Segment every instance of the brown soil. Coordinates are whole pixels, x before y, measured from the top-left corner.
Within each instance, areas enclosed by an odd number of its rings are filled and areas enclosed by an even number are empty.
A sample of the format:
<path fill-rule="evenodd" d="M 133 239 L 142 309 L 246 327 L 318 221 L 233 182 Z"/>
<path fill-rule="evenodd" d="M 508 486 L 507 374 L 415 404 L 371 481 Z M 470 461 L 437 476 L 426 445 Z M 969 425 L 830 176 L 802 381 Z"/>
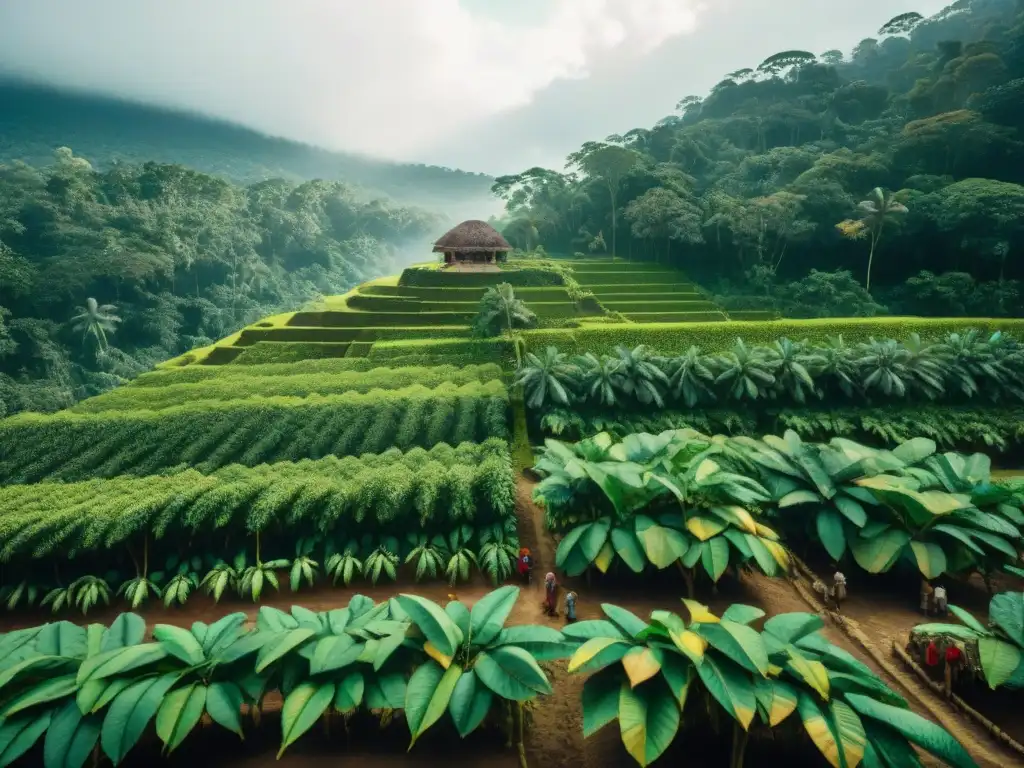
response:
<path fill-rule="evenodd" d="M 476 768 L 485 764 L 498 768 L 511 768 L 519 763 L 497 734 L 475 734 L 471 742 L 424 741 L 406 756 L 407 732 L 401 722 L 366 744 L 353 742 L 348 749 L 336 732 L 331 742 L 317 729 L 299 742 L 276 764 L 279 727 L 275 721 L 265 723 L 241 744 L 214 729 L 185 745 L 172 764 L 213 765 L 235 768 L 254 768 L 273 765 L 318 766 L 341 759 L 360 768 L 389 768 L 441 764 Z M 564 663 L 546 664 L 555 693 L 536 702 L 526 740 L 530 768 L 617 768 L 636 765 L 621 746 L 618 730 L 614 724 L 584 742 L 580 698 L 583 680 L 566 672 Z M 950 707 L 900 665 L 879 664 L 833 622 L 826 622 L 824 636 L 878 672 L 919 714 L 943 725 L 960 740 L 981 767 L 1024 766 L 1024 761 L 996 744 L 987 734 Z M 899 590 L 851 582 L 851 595 L 843 609 L 868 635 L 883 660 L 890 658 L 889 643 L 893 637 L 904 639 L 909 628 L 922 619 L 914 612 L 916 593 L 903 579 Z M 542 511 L 531 502 L 533 483 L 522 477 L 518 484 L 517 509 L 521 542 L 535 554 L 535 580 L 524 589 L 509 622 L 562 626 L 563 620 L 542 614 L 542 574 L 553 569 L 555 544 L 544 528 Z M 379 601 L 406 590 L 443 603 L 450 592 L 469 605 L 492 588 L 481 580 L 451 589 L 447 585 L 400 583 L 349 589 L 324 586 L 293 595 L 285 589 L 259 603 L 285 609 L 297 603 L 316 611 L 344 606 L 356 592 Z M 685 593 L 682 583 L 667 577 L 632 587 L 567 580 L 580 596 L 577 611 L 579 619 L 601 618 L 600 602 L 615 602 L 645 619 L 654 609 L 683 610 L 678 597 Z M 745 573 L 737 580 L 724 580 L 719 594 L 709 595 L 701 588 L 698 597 L 718 611 L 737 601 L 759 606 L 769 614 L 814 610 L 792 581 Z M 198 593 L 184 608 L 168 609 L 156 604 L 141 611 L 149 622 L 187 626 L 197 620 L 209 622 L 232 610 L 245 610 L 253 620 L 260 605 L 227 600 L 218 605 Z M 798 727 L 794 739 L 754 741 L 748 746 L 746 764 L 825 765 L 824 761 L 805 742 Z M 717 767 L 727 763 L 728 738 L 721 744 L 704 732 L 695 739 L 680 739 L 659 763 Z M 950 601 L 982 614 L 987 610 L 987 595 L 975 585 L 950 585 Z M 39 614 L 4 619 L 2 630 L 36 624 L 42 618 Z M 120 608 L 90 614 L 88 621 L 110 621 Z M 939 764 L 922 754 L 924 765 Z"/>

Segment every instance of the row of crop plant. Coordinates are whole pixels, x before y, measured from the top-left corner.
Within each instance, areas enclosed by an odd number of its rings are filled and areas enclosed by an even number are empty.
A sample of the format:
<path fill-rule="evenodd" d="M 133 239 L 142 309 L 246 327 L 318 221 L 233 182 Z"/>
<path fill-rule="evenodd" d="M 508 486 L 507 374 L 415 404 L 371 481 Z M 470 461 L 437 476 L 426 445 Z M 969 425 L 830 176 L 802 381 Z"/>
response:
<path fill-rule="evenodd" d="M 379 368 L 363 371 L 332 371 L 325 365 L 306 373 L 289 373 L 272 372 L 263 376 L 245 366 L 218 366 L 213 368 L 217 375 L 186 383 L 175 384 L 173 377 L 165 376 L 137 385 L 133 383 L 83 401 L 73 409 L 78 412 L 91 413 L 106 411 L 159 410 L 201 400 L 238 401 L 256 397 L 308 397 L 314 395 L 330 395 L 351 392 L 366 393 L 376 390 L 398 390 L 414 386 L 433 388 L 445 385 L 456 386 L 502 379 L 502 368 L 494 363 L 461 367 L 452 366 L 389 368 Z M 267 366 L 252 366 L 264 370 Z"/>
<path fill-rule="evenodd" d="M 457 386 L 449 383 L 433 389 L 415 386 L 406 389 L 296 398 L 255 396 L 243 401 L 208 401 L 171 407 L 158 411 L 83 413 L 62 412 L 54 415 L 20 414 L 0 422 L 0 482 L 29 483 L 51 478 L 68 481 L 130 473 L 144 475 L 185 464 L 209 472 L 232 462 L 251 466 L 266 462 L 381 452 L 393 447 L 404 449 L 507 436 L 508 394 L 501 380 Z"/>
<path fill-rule="evenodd" d="M 478 568 L 495 584 L 510 576 L 517 553 L 514 478 L 507 444 L 498 438 L 482 442 L 369 456 L 261 465 L 257 467 L 228 466 L 208 476 L 191 469 L 165 475 L 6 486 L 0 490 L 0 555 L 9 609 L 40 601 L 57 609 L 76 605 L 84 611 L 117 588 L 135 608 L 148 598 L 167 593 L 167 603 L 181 602 L 201 584 L 218 599 L 227 590 L 258 600 L 264 585 L 277 586 L 278 572 L 291 568 L 292 590 L 322 574 L 346 585 L 359 578 L 395 580 L 404 564 L 415 576 L 465 581 Z M 239 553 L 231 563 L 221 557 L 230 551 Z"/>
<path fill-rule="evenodd" d="M 641 767 L 662 757 L 677 737 L 693 739 L 725 724 L 733 733 L 730 765 L 742 767 L 749 740 L 763 733 L 789 742 L 786 721 L 799 721 L 817 750 L 831 765 L 917 765 L 917 746 L 953 768 L 974 768 L 974 761 L 950 733 L 917 714 L 873 672 L 822 637 L 820 617 L 797 612 L 770 617 L 756 630 L 764 611 L 736 604 L 717 617 L 700 604 L 687 602 L 689 621 L 670 611 L 655 611 L 648 622 L 615 605 L 603 605 L 604 619 L 577 623 L 560 632 L 550 627 L 508 624 L 519 590 L 505 586 L 469 606 L 455 600 L 442 605 L 408 593 L 378 604 L 358 594 L 343 608 L 317 613 L 296 605 L 289 613 L 264 606 L 253 629 L 245 628 L 245 613 L 231 614 L 209 625 L 198 621 L 189 629 L 157 624 L 147 642 L 145 622 L 136 614 L 122 614 L 109 627 L 53 623 L 0 636 L 4 662 L 0 679 L 0 766 L 25 757 L 46 768 L 80 768 L 101 752 L 116 766 L 135 750 L 152 723 L 166 754 L 201 736 L 196 728 L 204 718 L 243 737 L 243 711 L 258 712 L 269 695 L 282 696 L 280 755 L 319 722 L 364 713 L 386 727 L 401 712 L 408 731 L 410 748 L 432 728 L 451 727 L 463 738 L 489 722 L 502 724 L 525 766 L 526 706 L 554 690 L 540 663 L 568 659 L 568 672 L 589 675 L 582 688 L 583 734 L 588 738 L 617 720 L 623 747 Z"/>
<path fill-rule="evenodd" d="M 691 587 L 700 573 L 716 582 L 730 569 L 755 564 L 770 575 L 786 564 L 787 553 L 780 542 L 797 552 L 815 548 L 835 561 L 851 563 L 872 574 L 903 566 L 929 580 L 947 573 L 979 572 L 985 577 L 1016 564 L 1024 547 L 1024 497 L 1013 488 L 992 484 L 988 457 L 937 453 L 934 441 L 918 437 L 889 450 L 877 450 L 837 437 L 827 444 L 806 444 L 791 430 L 782 437 L 707 437 L 691 429 L 653 435 L 639 432 L 617 441 L 605 432 L 569 446 L 550 439 L 535 468 L 544 478 L 535 490 L 535 497 L 546 509 L 548 528 L 563 533 L 556 562 L 572 576 L 594 567 L 603 572 L 621 564 L 633 572 L 675 566 L 683 570 Z"/>

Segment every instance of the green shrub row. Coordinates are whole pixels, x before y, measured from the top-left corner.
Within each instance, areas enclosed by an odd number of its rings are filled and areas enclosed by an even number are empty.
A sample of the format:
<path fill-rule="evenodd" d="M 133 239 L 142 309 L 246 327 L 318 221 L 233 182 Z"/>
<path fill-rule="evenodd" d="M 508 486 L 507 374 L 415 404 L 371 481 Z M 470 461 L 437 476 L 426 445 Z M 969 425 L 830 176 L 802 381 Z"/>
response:
<path fill-rule="evenodd" d="M 400 312 L 354 312 L 340 311 L 296 312 L 288 322 L 289 330 L 293 327 L 305 329 L 312 328 L 362 328 L 439 326 L 466 325 L 472 323 L 476 315 L 476 309 L 470 311 L 456 312 L 447 311 L 437 312 L 420 312 L 416 311 Z"/>
<path fill-rule="evenodd" d="M 674 297 L 685 298 L 692 295 L 698 297 L 703 296 L 694 284 L 686 283 L 637 284 L 627 280 L 616 282 L 586 285 L 586 289 L 600 298 L 609 295 L 623 295 L 632 298 L 638 294 L 668 294 Z"/>
<path fill-rule="evenodd" d="M 204 401 L 196 406 L 184 405 L 159 411 L 108 412 L 96 414 L 66 412 L 50 415 L 23 413 L 0 422 L 0 483 L 32 483 L 46 478 L 69 481 L 131 473 L 143 475 L 186 464 L 208 472 L 232 462 L 252 466 L 260 463 L 381 452 L 391 447 L 406 449 L 508 436 L 508 402 L 506 388 L 498 381 L 457 386 L 446 385 L 432 390 L 417 386 L 403 390 L 294 398 L 253 398 L 240 402 Z"/>
<path fill-rule="evenodd" d="M 222 375 L 193 383 L 171 384 L 157 387 L 128 385 L 79 402 L 72 410 L 83 413 L 125 410 L 160 410 L 200 401 L 240 401 L 255 397 L 308 397 L 314 395 L 330 395 L 352 392 L 366 393 L 375 390 L 398 390 L 415 385 L 432 388 L 445 384 L 459 385 L 502 379 L 502 368 L 494 363 L 467 367 L 445 366 L 392 369 L 386 368 L 366 372 L 350 371 L 330 372 L 322 369 L 311 373 L 286 375 L 257 376 L 243 369 L 239 375 L 232 374 L 235 368 L 222 366 L 218 369 Z"/>
<path fill-rule="evenodd" d="M 368 285 L 360 288 L 360 294 L 368 296 L 395 297 L 411 298 L 423 301 L 432 301 L 479 302 L 488 287 L 427 287 Z M 515 290 L 516 297 L 524 301 L 539 301 L 543 302 L 560 301 L 569 301 L 568 293 L 565 288 L 559 286 L 543 288 L 520 287 Z"/>
<path fill-rule="evenodd" d="M 524 267 L 497 272 L 463 272 L 450 270 L 429 270 L 417 268 L 406 268 L 399 279 L 399 286 L 473 288 L 494 286 L 502 283 L 508 283 L 516 287 L 530 287 L 559 286 L 563 284 L 563 279 L 557 272 L 545 269 Z"/>
<path fill-rule="evenodd" d="M 115 478 L 64 483 L 49 482 L 0 488 L 0 561 L 9 562 L 14 558 L 49 558 L 65 552 L 82 553 L 113 548 L 146 534 L 156 539 L 186 540 L 195 549 L 206 549 L 197 537 L 216 534 L 218 541 L 233 533 L 236 539 L 258 531 L 281 530 L 291 544 L 297 538 L 332 532 L 346 540 L 366 534 L 404 536 L 412 530 L 446 534 L 458 525 L 485 526 L 514 519 L 515 497 L 514 477 L 507 445 L 496 439 L 483 444 L 439 445 L 429 451 L 416 449 L 404 454 L 393 450 L 382 455 L 263 465 L 252 467 L 233 465 L 207 475 L 191 469 L 168 475 Z M 292 554 L 277 545 L 273 549 L 281 555 Z"/>
<path fill-rule="evenodd" d="M 276 341 L 259 341 L 242 349 L 242 353 L 231 362 L 236 365 L 255 366 L 278 363 L 283 364 L 294 363 L 307 360 L 336 359 L 346 358 L 350 342 L 298 342 Z"/>
<path fill-rule="evenodd" d="M 601 297 L 600 302 L 605 309 L 626 314 L 678 314 L 696 312 L 712 312 L 721 314 L 716 305 L 712 302 L 702 298 L 686 299 L 639 299 L 635 297 L 630 300 L 610 300 L 605 297 Z"/>
<path fill-rule="evenodd" d="M 272 363 L 241 365 L 237 364 L 221 367 L 188 366 L 175 369 L 163 369 L 143 374 L 132 381 L 130 387 L 160 387 L 201 382 L 214 379 L 251 377 L 255 378 L 303 376 L 317 374 L 333 375 L 358 372 L 370 372 L 375 376 L 385 376 L 387 371 L 397 370 L 398 375 L 406 375 L 406 368 L 434 368 L 438 365 L 397 367 L 366 358 L 311 358 L 288 363 Z M 457 365 L 445 363 L 448 368 L 457 369 Z"/>
<path fill-rule="evenodd" d="M 625 314 L 633 322 L 646 324 L 659 323 L 674 323 L 678 324 L 695 323 L 722 322 L 726 320 L 726 314 L 718 309 L 713 311 L 659 311 L 643 312 L 633 311 Z M 620 308 L 608 308 L 612 311 L 623 312 Z"/>
<path fill-rule="evenodd" d="M 678 272 L 631 272 L 627 271 L 615 272 L 611 271 L 582 273 L 574 270 L 573 277 L 581 286 L 589 290 L 591 285 L 598 285 L 617 284 L 627 290 L 633 286 L 649 285 L 658 287 L 664 290 L 665 285 L 678 283 L 682 277 Z"/>
<path fill-rule="evenodd" d="M 409 355 L 429 355 L 448 360 L 450 356 L 467 357 L 475 363 L 495 362 L 503 365 L 515 360 L 515 352 L 511 341 L 500 339 L 469 339 L 457 340 L 431 339 L 396 341 L 384 341 L 376 343 L 370 351 L 370 359 L 378 361 L 391 361 Z"/>
<path fill-rule="evenodd" d="M 374 342 L 369 341 L 358 341 L 350 344 L 349 349 L 345 356 L 348 358 L 367 358 Z"/>
<path fill-rule="evenodd" d="M 606 431 L 618 438 L 637 432 L 658 434 L 666 430 L 692 428 L 704 433 L 756 437 L 791 429 L 805 439 L 826 442 L 837 436 L 881 447 L 893 447 L 916 436 L 927 437 L 945 449 L 963 451 L 1006 451 L 1024 445 L 1024 409 L 1011 407 L 924 406 L 920 407 L 891 406 L 884 408 L 842 408 L 828 409 L 805 407 L 779 410 L 710 408 L 698 409 L 648 409 L 644 411 L 605 410 L 588 413 L 556 409 L 545 414 L 539 423 L 544 434 L 562 439 L 578 440 Z"/>
<path fill-rule="evenodd" d="M 668 302 L 704 302 L 711 303 L 701 293 L 695 292 L 672 292 L 656 293 L 650 292 L 630 293 L 626 292 L 620 293 L 609 293 L 595 294 L 604 306 L 620 303 Z"/>
<path fill-rule="evenodd" d="M 471 299 L 462 300 L 463 297 L 454 297 L 449 301 L 442 299 L 434 301 L 423 300 L 411 297 L 394 297 L 366 295 L 357 295 L 350 297 L 347 301 L 349 307 L 354 310 L 379 313 L 434 313 L 438 312 L 451 313 L 475 313 L 478 309 L 479 299 L 475 301 Z"/>
<path fill-rule="evenodd" d="M 286 342 L 299 343 L 303 342 L 336 343 L 359 341 L 374 341 L 378 339 L 421 338 L 459 338 L 469 334 L 469 324 L 461 325 L 433 326 L 427 325 L 412 327 L 396 324 L 403 327 L 299 327 L 291 326 L 282 328 L 266 329 L 247 328 L 241 332 L 238 346 L 247 346 L 262 342 Z M 358 313 L 339 312 L 338 315 L 347 315 L 363 323 L 375 318 L 383 326 L 387 324 L 385 315 L 364 312 Z M 432 317 L 427 315 L 421 317 Z"/>
<path fill-rule="evenodd" d="M 985 319 L 894 317 L 872 318 L 837 318 L 756 322 L 720 322 L 691 325 L 679 324 L 634 324 L 559 330 L 534 330 L 522 332 L 529 350 L 540 351 L 549 345 L 569 354 L 611 354 L 620 346 L 633 347 L 644 345 L 663 354 L 680 354 L 695 345 L 705 352 L 722 352 L 731 348 L 740 336 L 750 345 L 768 345 L 783 337 L 822 343 L 840 334 L 847 343 L 866 342 L 872 338 L 906 340 L 915 332 L 926 340 L 934 340 L 969 327 L 987 333 L 1006 331 L 1024 337 L 1024 319 Z"/>

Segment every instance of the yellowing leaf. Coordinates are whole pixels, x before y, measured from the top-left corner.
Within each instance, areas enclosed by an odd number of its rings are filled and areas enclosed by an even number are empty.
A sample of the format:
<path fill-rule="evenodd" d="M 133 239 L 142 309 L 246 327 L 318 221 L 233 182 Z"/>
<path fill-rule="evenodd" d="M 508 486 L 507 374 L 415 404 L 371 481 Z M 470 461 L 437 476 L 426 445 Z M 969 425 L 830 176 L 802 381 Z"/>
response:
<path fill-rule="evenodd" d="M 829 700 L 830 684 L 826 668 L 821 662 L 809 660 L 791 648 L 789 652 L 789 658 L 787 665 L 791 672 L 802 679 L 817 692 L 825 700 Z"/>
<path fill-rule="evenodd" d="M 720 469 L 719 465 L 711 459 L 704 459 L 697 468 L 695 475 L 695 478 L 698 483 L 701 482 Z"/>
<path fill-rule="evenodd" d="M 790 557 L 787 549 L 776 541 L 762 538 L 761 541 L 776 562 L 784 569 L 788 569 L 790 564 Z"/>
<path fill-rule="evenodd" d="M 592 660 L 602 651 L 618 643 L 623 643 L 619 639 L 607 637 L 596 637 L 588 640 L 575 651 L 568 664 L 568 672 L 572 673 L 577 669 Z"/>
<path fill-rule="evenodd" d="M 610 540 L 605 542 L 602 548 L 593 562 L 595 566 L 599 569 L 601 573 L 606 573 L 612 562 L 614 557 L 614 549 Z"/>
<path fill-rule="evenodd" d="M 661 670 L 661 662 L 657 654 L 653 649 L 646 647 L 631 648 L 621 660 L 630 682 L 631 687 L 635 687 L 656 675 Z"/>
<path fill-rule="evenodd" d="M 779 535 L 772 529 L 758 522 L 755 522 L 756 534 L 761 537 L 775 542 L 779 541 Z"/>
<path fill-rule="evenodd" d="M 451 663 L 452 657 L 447 656 L 442 653 L 434 646 L 429 642 L 424 643 L 424 651 L 428 656 L 436 661 L 443 669 L 447 670 Z"/>
<path fill-rule="evenodd" d="M 689 630 L 684 630 L 680 632 L 670 630 L 670 638 L 679 650 L 696 663 L 700 663 L 708 644 L 707 640 L 701 636 Z"/>
<path fill-rule="evenodd" d="M 692 516 L 686 522 L 686 527 L 695 537 L 701 541 L 705 541 L 720 533 L 727 527 L 723 522 L 717 519 L 701 516 Z"/>
<path fill-rule="evenodd" d="M 698 623 L 717 623 L 721 620 L 710 611 L 707 606 L 693 600 L 683 598 L 682 601 L 689 613 L 692 621 Z"/>
<path fill-rule="evenodd" d="M 747 510 L 740 506 L 730 506 L 725 507 L 734 519 L 737 526 L 749 533 L 753 534 L 757 534 L 757 524 L 752 515 Z"/>

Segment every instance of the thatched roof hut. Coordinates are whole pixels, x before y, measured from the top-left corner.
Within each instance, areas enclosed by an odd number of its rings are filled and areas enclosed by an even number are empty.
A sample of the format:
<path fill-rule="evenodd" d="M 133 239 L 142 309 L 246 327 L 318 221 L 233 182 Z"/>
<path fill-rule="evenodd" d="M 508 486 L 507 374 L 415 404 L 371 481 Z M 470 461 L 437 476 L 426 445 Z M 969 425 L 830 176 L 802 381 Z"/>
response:
<path fill-rule="evenodd" d="M 444 253 L 446 263 L 450 264 L 458 262 L 489 263 L 505 256 L 513 248 L 502 235 L 486 222 L 479 220 L 469 220 L 461 223 L 449 231 L 436 241 L 432 252 Z"/>

